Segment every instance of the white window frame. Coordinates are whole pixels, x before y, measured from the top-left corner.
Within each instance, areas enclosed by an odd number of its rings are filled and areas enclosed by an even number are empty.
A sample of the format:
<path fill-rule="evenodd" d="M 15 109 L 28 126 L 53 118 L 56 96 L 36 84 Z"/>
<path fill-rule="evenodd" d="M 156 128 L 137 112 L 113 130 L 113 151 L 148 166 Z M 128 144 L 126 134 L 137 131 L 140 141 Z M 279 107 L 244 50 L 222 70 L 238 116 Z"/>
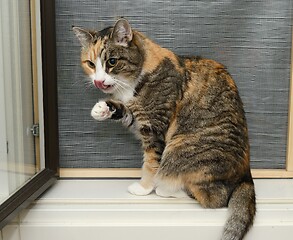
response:
<path fill-rule="evenodd" d="M 2 100 L 1 107 L 1 127 L 4 133 L 1 138 L 1 142 L 5 142 L 1 155 L 1 163 L 6 166 L 7 188 L 8 192 L 11 193 L 20 187 L 25 182 L 33 176 L 36 172 L 34 161 L 34 141 L 30 129 L 33 123 L 32 90 L 32 84 L 28 81 L 23 81 L 24 78 L 29 80 L 32 79 L 31 70 L 31 62 L 26 60 L 31 54 L 31 38 L 26 36 L 30 33 L 30 18 L 27 11 L 31 9 L 24 9 L 24 2 L 5 0 L 1 0 L 1 42 L 0 48 L 1 56 L 1 72 L 0 79 Z M 25 27 L 18 26 L 21 20 Z"/>
<path fill-rule="evenodd" d="M 167 226 L 163 220 L 158 224 L 154 224 L 153 218 L 167 216 L 166 221 L 171 221 L 170 217 L 174 218 L 179 216 L 177 225 L 173 224 L 169 226 L 170 239 L 179 233 L 180 235 L 176 239 L 180 238 L 182 233 L 187 237 L 194 239 L 195 235 L 186 232 L 186 226 L 191 231 L 198 231 L 199 237 L 203 230 L 213 235 L 214 228 L 204 229 L 202 216 L 208 212 L 212 213 L 210 218 L 219 233 L 223 227 L 217 224 L 224 224 L 224 217 L 218 217 L 222 213 L 227 213 L 226 209 L 212 210 L 201 209 L 196 213 L 192 212 L 192 217 L 199 219 L 195 222 L 199 227 L 194 230 L 194 221 L 183 224 L 181 220 L 187 218 L 179 212 L 189 200 L 165 199 L 154 196 L 146 196 L 140 197 L 127 194 L 126 187 L 133 182 L 129 180 L 72 180 L 60 181 L 45 195 L 21 213 L 18 218 L 5 228 L 0 235 L 0 240 L 27 240 L 61 238 L 65 239 L 80 238 L 94 238 L 98 236 L 102 239 L 116 239 L 123 236 L 133 239 L 134 235 L 130 235 L 128 230 L 132 227 L 141 230 L 146 227 L 145 232 L 139 231 L 140 240 L 145 240 L 148 232 L 154 235 L 161 226 Z M 293 213 L 292 209 L 293 203 L 292 180 L 286 179 L 256 179 L 256 186 L 258 210 L 257 217 L 261 217 L 250 231 L 246 239 L 251 239 L 250 236 L 262 236 L 254 239 L 291 239 L 293 232 Z M 270 176 L 274 178 L 281 177 L 292 177 L 293 165 L 293 97 L 292 82 L 293 76 L 291 67 L 290 106 L 288 128 L 287 165 L 286 170 L 261 170 L 253 171 L 254 177 Z M 84 169 L 83 177 L 139 177 L 141 171 L 137 169 Z M 61 176 L 80 177 L 80 169 L 72 169 L 69 173 L 67 169 L 60 169 Z M 144 214 L 149 212 L 143 208 L 144 204 L 154 210 L 147 223 L 143 226 Z M 132 226 L 127 220 L 135 212 L 137 218 L 132 218 Z M 191 212 L 195 209 L 192 199 Z M 62 187 L 58 187 L 61 183 L 67 183 Z M 86 185 L 75 184 L 79 181 Z M 114 226 L 113 221 L 117 221 L 119 223 Z M 106 224 L 104 216 L 109 220 Z M 4 140 L 0 136 L 0 143 Z M 211 239 L 210 235 L 205 239 Z M 0 111 L 2 105 L 0 101 Z M 2 119 L 0 114 L 0 124 Z M 189 211 L 185 211 L 190 215 Z"/>
<path fill-rule="evenodd" d="M 51 72 L 46 70 L 55 64 L 42 57 L 52 54 L 49 47 L 45 49 L 41 48 L 42 43 L 47 39 L 54 38 L 54 34 L 49 33 L 43 29 L 52 28 L 47 19 L 53 13 L 49 10 L 54 8 L 54 2 L 43 0 L 29 0 L 25 1 L 11 0 L 0 0 L 0 64 L 0 101 L 0 131 L 0 171 L 1 196 L 3 192 L 0 207 L 0 229 L 13 219 L 19 211 L 27 206 L 55 182 L 58 175 L 56 158 L 57 154 L 56 147 L 56 141 L 51 140 L 55 132 L 51 126 L 55 126 L 56 118 L 54 109 L 53 109 L 55 98 L 48 89 L 56 89 L 52 85 L 48 76 L 41 73 L 44 71 Z M 36 101 L 34 107 L 39 109 L 40 119 L 40 137 L 34 140 L 41 139 L 41 162 L 37 165 L 33 156 L 33 141 L 29 141 L 28 138 L 32 139 L 31 130 L 33 115 L 28 113 L 27 106 L 32 109 L 32 77 L 34 78 L 34 84 L 38 83 Z M 29 41 L 24 39 L 31 31 L 36 31 Z M 32 62 L 23 59 L 31 58 L 31 53 L 35 53 Z M 32 148 L 30 155 L 27 150 L 28 142 Z M 50 87 L 43 89 L 43 85 L 50 83 Z M 26 88 L 25 94 L 22 94 L 22 88 Z M 25 20 L 25 27 L 20 27 Z M 26 77 L 26 81 L 19 76 L 24 77 L 24 73 Z M 48 40 L 49 44 L 54 41 Z M 20 78 L 22 81 L 15 81 Z M 49 9 L 47 12 L 43 9 Z M 34 74 L 32 76 L 32 67 Z"/>
<path fill-rule="evenodd" d="M 184 198 L 163 198 L 153 194 L 146 196 L 134 196 L 127 192 L 127 186 L 133 183 L 133 180 L 60 180 L 38 200 L 28 208 L 21 212 L 18 218 L 2 230 L 3 240 L 26 240 L 77 239 L 105 239 L 109 240 L 124 239 L 133 240 L 166 239 L 173 240 L 182 239 L 186 240 L 197 239 L 207 240 L 214 239 L 219 239 L 222 233 L 224 224 L 227 219 L 228 213 L 227 208 L 217 209 L 204 209 L 194 199 Z M 257 212 L 253 227 L 249 231 L 245 239 L 250 240 L 258 240 L 262 239 L 271 240 L 279 239 L 286 240 L 291 240 L 293 232 L 293 179 L 257 179 L 255 183 L 257 198 Z"/>

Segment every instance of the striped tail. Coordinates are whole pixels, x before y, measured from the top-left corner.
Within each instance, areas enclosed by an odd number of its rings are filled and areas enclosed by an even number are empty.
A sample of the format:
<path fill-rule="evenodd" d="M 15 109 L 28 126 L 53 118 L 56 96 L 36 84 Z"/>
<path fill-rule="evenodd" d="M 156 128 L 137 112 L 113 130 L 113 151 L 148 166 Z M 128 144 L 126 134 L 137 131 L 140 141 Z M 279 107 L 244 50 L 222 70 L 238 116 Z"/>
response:
<path fill-rule="evenodd" d="M 245 235 L 251 226 L 252 226 L 256 210 L 255 201 L 255 194 L 253 180 L 247 182 L 243 182 L 238 186 L 234 190 L 229 201 L 228 207 L 230 214 L 225 226 L 223 235 L 221 240 L 241 240 Z"/>

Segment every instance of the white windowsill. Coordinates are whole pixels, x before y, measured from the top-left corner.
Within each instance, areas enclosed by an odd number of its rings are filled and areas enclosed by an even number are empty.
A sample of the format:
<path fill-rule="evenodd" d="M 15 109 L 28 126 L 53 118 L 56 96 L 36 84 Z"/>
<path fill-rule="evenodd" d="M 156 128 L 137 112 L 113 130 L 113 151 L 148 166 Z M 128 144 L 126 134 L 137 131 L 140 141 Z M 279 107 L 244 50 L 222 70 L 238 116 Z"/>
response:
<path fill-rule="evenodd" d="M 198 203 L 191 199 L 160 198 L 154 194 L 140 197 L 131 195 L 127 191 L 127 187 L 134 180 L 60 180 L 38 200 L 20 214 L 18 221 L 13 223 L 4 229 L 3 237 L 11 234 L 18 229 L 21 240 L 82 239 L 93 239 L 110 240 L 118 239 L 127 240 L 166 239 L 170 240 L 181 239 L 219 239 L 227 216 L 227 209 L 202 209 Z M 255 180 L 257 199 L 257 214 L 254 225 L 245 239 L 261 240 L 280 239 L 284 240 L 292 239 L 293 233 L 293 180 L 289 179 L 259 179 Z M 4 237 L 3 240 L 11 240 Z M 162 238 L 158 236 L 166 236 Z"/>

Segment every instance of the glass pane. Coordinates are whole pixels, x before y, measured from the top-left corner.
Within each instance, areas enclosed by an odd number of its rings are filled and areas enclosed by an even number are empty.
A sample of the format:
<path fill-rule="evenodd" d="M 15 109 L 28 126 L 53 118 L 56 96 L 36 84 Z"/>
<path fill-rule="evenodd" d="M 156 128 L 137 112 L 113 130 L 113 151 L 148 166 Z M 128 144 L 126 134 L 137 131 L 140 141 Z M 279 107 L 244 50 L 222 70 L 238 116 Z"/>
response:
<path fill-rule="evenodd" d="M 180 55 L 198 55 L 216 60 L 226 65 L 238 85 L 247 115 L 251 148 L 251 164 L 253 168 L 277 168 L 284 169 L 286 164 L 287 121 L 290 72 L 291 29 L 292 17 L 292 0 L 274 1 L 259 0 L 233 1 L 229 0 L 213 1 L 190 1 L 186 0 L 170 1 L 124 1 L 120 3 L 114 0 L 106 1 L 86 1 L 56 0 L 56 13 L 58 68 L 58 81 L 60 152 L 60 167 L 67 168 L 99 168 L 120 167 L 125 168 L 140 167 L 142 158 L 139 143 L 120 125 L 109 121 L 98 123 L 90 117 L 90 110 L 98 99 L 105 98 L 100 92 L 88 86 L 88 81 L 80 66 L 80 44 L 70 29 L 72 25 L 91 28 L 99 30 L 112 25 L 115 21 L 116 17 L 123 16 L 127 18 L 135 29 L 140 30 L 156 42 Z"/>
<path fill-rule="evenodd" d="M 16 0 L 2 0 L 0 6 L 1 21 L 0 24 L 1 37 L 0 42 L 0 54 L 1 58 L 0 63 L 0 109 L 1 113 L 0 118 L 0 126 L 1 134 L 0 139 L 1 143 L 0 170 L 0 203 L 18 189 L 38 172 L 36 166 L 34 137 L 31 131 L 33 123 L 33 98 L 32 69 L 31 27 L 30 0 L 24 0 L 20 1 Z"/>

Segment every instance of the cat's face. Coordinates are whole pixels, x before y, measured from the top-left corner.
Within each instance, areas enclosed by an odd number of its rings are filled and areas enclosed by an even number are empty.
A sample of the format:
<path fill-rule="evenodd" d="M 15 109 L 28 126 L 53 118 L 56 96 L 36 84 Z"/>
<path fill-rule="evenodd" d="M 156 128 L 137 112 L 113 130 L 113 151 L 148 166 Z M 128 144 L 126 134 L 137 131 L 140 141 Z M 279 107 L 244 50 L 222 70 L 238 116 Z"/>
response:
<path fill-rule="evenodd" d="M 103 92 L 113 94 L 123 99 L 130 97 L 128 95 L 133 95 L 134 89 L 137 83 L 142 67 L 142 56 L 138 47 L 132 42 L 133 38 L 132 30 L 129 24 L 125 19 L 120 19 L 114 27 L 107 28 L 99 32 L 94 32 L 75 27 L 73 29 L 82 46 L 81 59 L 82 66 L 85 72 L 90 78 L 95 87 L 103 91 Z"/>

